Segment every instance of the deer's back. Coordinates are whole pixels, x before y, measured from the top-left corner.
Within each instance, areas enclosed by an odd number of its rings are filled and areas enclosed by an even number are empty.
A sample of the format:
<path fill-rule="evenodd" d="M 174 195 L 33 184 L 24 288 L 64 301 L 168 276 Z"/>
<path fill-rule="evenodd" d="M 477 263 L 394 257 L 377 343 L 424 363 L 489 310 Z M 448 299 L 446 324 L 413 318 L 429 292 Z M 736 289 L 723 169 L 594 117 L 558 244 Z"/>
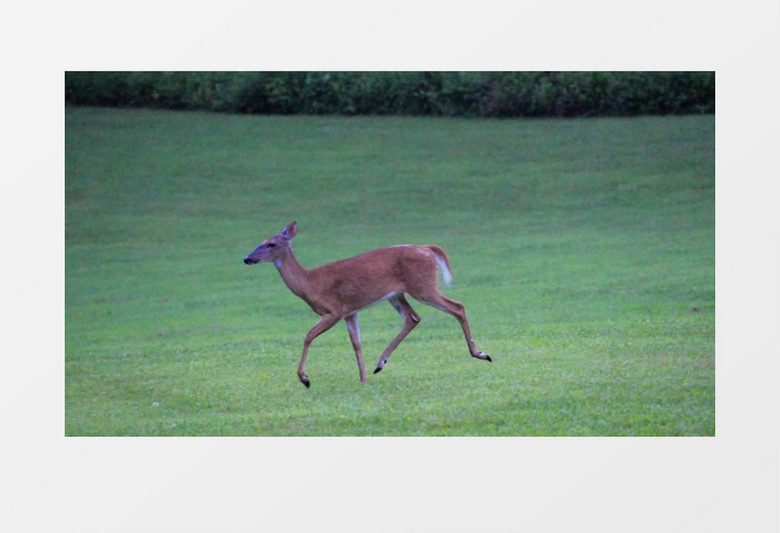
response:
<path fill-rule="evenodd" d="M 415 293 L 415 288 L 423 284 L 436 283 L 437 269 L 433 252 L 424 246 L 402 245 L 371 250 L 353 257 L 325 264 L 310 271 L 311 275 L 322 281 L 318 284 L 329 297 L 337 296 L 341 306 L 341 314 L 348 314 L 388 298 L 396 293 L 402 292 Z"/>

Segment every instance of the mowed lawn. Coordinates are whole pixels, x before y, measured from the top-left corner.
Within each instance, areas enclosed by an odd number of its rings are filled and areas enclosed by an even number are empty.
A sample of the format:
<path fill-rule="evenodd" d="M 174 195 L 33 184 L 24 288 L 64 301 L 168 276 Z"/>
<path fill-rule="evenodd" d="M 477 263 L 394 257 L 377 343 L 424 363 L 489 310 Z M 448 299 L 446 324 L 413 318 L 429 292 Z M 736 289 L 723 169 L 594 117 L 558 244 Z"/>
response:
<path fill-rule="evenodd" d="M 165 111 L 67 108 L 65 112 L 65 435 L 389 435 L 396 436 L 715 435 L 715 121 L 713 116 L 540 120 L 475 120 L 381 117 L 317 117 L 245 116 Z M 438 244 L 448 251 L 455 280 L 441 292 L 464 303 L 477 346 L 493 357 L 493 364 L 470 357 L 456 319 L 411 300 L 423 321 L 393 354 L 384 370 L 361 385 L 346 327 L 341 323 L 314 341 L 306 365 L 312 388 L 303 387 L 295 374 L 305 335 L 318 317 L 286 288 L 273 265 L 245 266 L 242 260 L 257 244 L 295 220 L 300 228 L 292 247 L 306 268 L 392 244 Z M 368 372 L 403 323 L 392 307 L 383 303 L 359 314 Z"/>

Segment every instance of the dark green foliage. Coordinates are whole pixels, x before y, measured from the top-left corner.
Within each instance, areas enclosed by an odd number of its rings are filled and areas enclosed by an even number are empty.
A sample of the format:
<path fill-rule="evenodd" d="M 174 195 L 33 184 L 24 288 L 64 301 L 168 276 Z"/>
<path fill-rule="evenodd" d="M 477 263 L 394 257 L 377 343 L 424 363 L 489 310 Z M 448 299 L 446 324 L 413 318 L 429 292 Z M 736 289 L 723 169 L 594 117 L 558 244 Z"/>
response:
<path fill-rule="evenodd" d="M 67 104 L 201 110 L 253 114 L 403 115 L 507 118 L 522 117 L 620 116 L 665 114 L 697 114 L 714 112 L 715 77 L 713 72 L 67 72 L 65 76 L 65 96 Z"/>

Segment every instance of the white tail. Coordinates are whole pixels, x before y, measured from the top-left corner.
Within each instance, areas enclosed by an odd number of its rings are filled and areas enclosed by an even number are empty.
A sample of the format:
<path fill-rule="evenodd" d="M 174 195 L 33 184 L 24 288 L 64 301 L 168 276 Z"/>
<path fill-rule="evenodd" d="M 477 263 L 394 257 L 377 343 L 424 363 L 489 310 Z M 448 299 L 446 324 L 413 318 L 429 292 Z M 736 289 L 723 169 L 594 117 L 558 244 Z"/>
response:
<path fill-rule="evenodd" d="M 452 275 L 448 264 L 447 257 L 442 248 L 437 247 L 429 246 L 433 252 L 435 260 L 442 272 L 444 282 L 448 285 L 450 285 L 452 281 Z"/>
<path fill-rule="evenodd" d="M 452 279 L 447 253 L 440 247 L 433 245 L 416 246 L 408 245 L 376 249 L 351 258 L 329 263 L 314 269 L 305 269 L 296 260 L 289 242 L 297 233 L 297 224 L 293 222 L 284 228 L 281 233 L 264 241 L 243 260 L 248 265 L 264 262 L 273 262 L 289 289 L 305 301 L 322 318 L 305 336 L 303 351 L 298 369 L 298 375 L 301 382 L 309 388 L 311 382 L 305 372 L 305 363 L 311 341 L 344 318 L 357 357 L 361 383 L 367 380 L 361 348 L 357 312 L 383 300 L 388 300 L 405 321 L 402 329 L 380 356 L 374 374 L 384 367 L 390 354 L 421 320 L 404 295 L 408 294 L 422 303 L 433 306 L 454 316 L 460 322 L 471 356 L 492 362 L 490 357 L 475 347 L 463 305 L 442 295 L 437 288 L 436 267 L 441 269 L 445 283 L 449 284 Z"/>

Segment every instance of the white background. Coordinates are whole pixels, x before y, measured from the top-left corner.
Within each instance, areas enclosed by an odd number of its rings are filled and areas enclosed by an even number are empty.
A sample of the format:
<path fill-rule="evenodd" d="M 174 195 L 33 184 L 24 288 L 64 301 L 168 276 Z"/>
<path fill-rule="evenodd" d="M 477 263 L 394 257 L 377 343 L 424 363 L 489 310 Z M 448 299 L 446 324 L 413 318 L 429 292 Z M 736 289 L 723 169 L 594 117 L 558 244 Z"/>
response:
<path fill-rule="evenodd" d="M 0 103 L 3 109 L 0 190 L 3 323 L 0 359 L 0 529 L 7 531 L 107 532 L 136 531 L 420 531 L 775 532 L 780 530 L 779 354 L 780 142 L 780 6 L 775 0 L 630 2 L 625 0 L 444 3 L 423 1 L 347 2 L 168 2 L 161 0 L 118 3 L 105 0 L 9 3 L 0 22 Z M 396 70 L 716 70 L 717 397 L 716 438 L 64 438 L 64 70 Z"/>

